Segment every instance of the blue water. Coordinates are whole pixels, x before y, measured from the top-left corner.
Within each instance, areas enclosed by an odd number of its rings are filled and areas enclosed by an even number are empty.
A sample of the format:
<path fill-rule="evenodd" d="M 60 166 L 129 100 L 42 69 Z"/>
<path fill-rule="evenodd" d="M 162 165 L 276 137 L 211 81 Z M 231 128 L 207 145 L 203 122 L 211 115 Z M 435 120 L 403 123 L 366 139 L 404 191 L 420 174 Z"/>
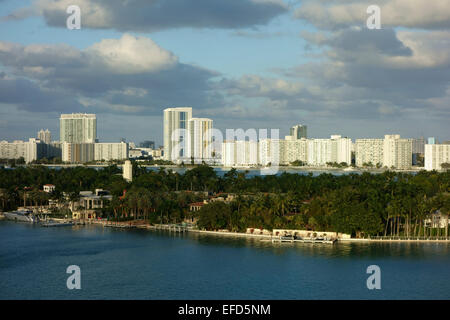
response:
<path fill-rule="evenodd" d="M 0 299 L 450 299 L 450 244 L 381 244 L 341 243 L 334 245 L 290 244 L 274 244 L 253 239 L 219 237 L 194 234 L 176 235 L 161 231 L 155 232 L 140 230 L 116 230 L 94 226 L 47 228 L 25 224 L 0 221 Z M 373 264 L 381 267 L 381 290 L 368 290 L 366 286 L 366 267 Z M 81 290 L 68 290 L 66 286 L 66 268 L 70 265 L 78 265 L 81 269 Z"/>

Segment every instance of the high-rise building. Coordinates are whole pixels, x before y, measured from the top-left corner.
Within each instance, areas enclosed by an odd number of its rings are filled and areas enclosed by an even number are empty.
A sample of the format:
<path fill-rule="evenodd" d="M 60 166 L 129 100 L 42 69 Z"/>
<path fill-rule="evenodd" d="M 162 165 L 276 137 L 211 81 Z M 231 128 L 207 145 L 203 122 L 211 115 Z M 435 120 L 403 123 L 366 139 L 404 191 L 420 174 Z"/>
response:
<path fill-rule="evenodd" d="M 188 134 L 188 123 L 192 116 L 192 107 L 180 107 L 178 108 L 168 108 L 164 110 L 164 159 L 168 161 L 178 161 L 182 159 L 187 159 L 190 154 L 187 138 Z"/>
<path fill-rule="evenodd" d="M 127 182 L 131 182 L 132 181 L 133 173 L 133 169 L 132 164 L 130 160 L 126 160 L 123 166 L 123 177 Z"/>
<path fill-rule="evenodd" d="M 401 139 L 399 135 L 385 135 L 384 141 L 383 152 L 383 165 L 389 168 L 404 169 L 410 169 L 412 165 L 412 139 Z"/>
<path fill-rule="evenodd" d="M 324 166 L 328 162 L 332 162 L 332 143 L 331 139 L 308 139 L 307 152 L 308 161 L 306 162 L 310 165 L 315 166 Z"/>
<path fill-rule="evenodd" d="M 351 139 L 346 137 L 342 137 L 339 135 L 332 135 L 331 138 L 332 149 L 331 158 L 331 162 L 341 163 L 345 163 L 348 165 L 352 164 L 351 163 L 351 155 L 352 143 Z"/>
<path fill-rule="evenodd" d="M 425 141 L 424 137 L 422 137 L 418 139 L 412 139 L 412 153 L 415 154 L 424 154 Z"/>
<path fill-rule="evenodd" d="M 258 159 L 259 164 L 266 166 L 266 165 L 277 166 L 281 164 L 282 156 L 282 148 L 284 140 L 280 139 L 261 139 L 258 144 Z"/>
<path fill-rule="evenodd" d="M 307 162 L 307 148 L 308 142 L 307 144 L 308 139 L 296 139 L 288 138 L 292 136 L 287 136 L 285 140 L 281 140 L 280 148 L 281 158 L 280 163 L 283 164 L 288 165 L 295 161 L 301 161 L 305 163 Z"/>
<path fill-rule="evenodd" d="M 95 159 L 95 143 L 73 143 L 63 142 L 62 145 L 62 161 L 69 163 L 84 163 L 96 160 Z"/>
<path fill-rule="evenodd" d="M 345 163 L 349 165 L 351 164 L 351 148 L 352 144 L 351 139 L 347 138 L 343 138 L 339 135 L 332 135 L 330 139 L 307 139 L 307 164 L 315 166 L 322 166 L 328 163 Z"/>
<path fill-rule="evenodd" d="M 95 143 L 94 148 L 94 160 L 106 161 L 117 160 L 121 160 L 128 159 L 129 155 L 129 150 L 128 143 L 124 142 L 118 143 Z"/>
<path fill-rule="evenodd" d="M 188 144 L 189 156 L 196 163 L 212 159 L 213 144 L 212 135 L 213 124 L 213 120 L 205 118 L 191 118 L 188 122 L 189 140 Z"/>
<path fill-rule="evenodd" d="M 23 158 L 26 163 L 31 163 L 32 161 L 41 159 L 46 157 L 46 144 L 39 140 L 31 137 L 28 141 L 24 141 L 18 140 L 12 142 L 2 141 L 0 143 L 0 159 L 16 159 Z"/>
<path fill-rule="evenodd" d="M 235 152 L 236 158 L 235 165 L 240 166 L 253 166 L 258 164 L 258 142 L 250 140 L 239 140 L 235 141 L 236 149 L 236 154 Z"/>
<path fill-rule="evenodd" d="M 307 138 L 307 126 L 305 125 L 296 125 L 290 128 L 290 137 L 291 135 L 294 139 L 298 139 Z"/>
<path fill-rule="evenodd" d="M 96 115 L 94 114 L 72 113 L 74 114 L 62 114 L 60 118 L 60 142 L 77 143 L 95 143 L 97 138 L 97 128 Z"/>
<path fill-rule="evenodd" d="M 355 162 L 356 166 L 360 167 L 371 164 L 374 166 L 382 166 L 383 162 L 383 157 L 384 139 L 355 139 Z"/>
<path fill-rule="evenodd" d="M 234 140 L 225 140 L 222 144 L 221 156 L 222 158 L 222 165 L 226 167 L 230 167 L 235 166 L 236 162 L 236 145 Z"/>
<path fill-rule="evenodd" d="M 425 170 L 442 170 L 442 164 L 446 163 L 450 163 L 450 144 L 425 144 Z"/>
<path fill-rule="evenodd" d="M 37 139 L 41 141 L 46 144 L 50 144 L 51 142 L 51 134 L 49 130 L 47 128 L 45 131 L 42 129 L 38 132 L 37 137 Z"/>

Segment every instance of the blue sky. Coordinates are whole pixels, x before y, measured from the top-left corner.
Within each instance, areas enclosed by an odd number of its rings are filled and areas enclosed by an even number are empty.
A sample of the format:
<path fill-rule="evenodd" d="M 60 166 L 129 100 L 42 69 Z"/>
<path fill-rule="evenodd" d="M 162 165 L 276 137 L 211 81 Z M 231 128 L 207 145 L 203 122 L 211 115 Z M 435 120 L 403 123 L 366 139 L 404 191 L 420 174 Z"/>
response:
<path fill-rule="evenodd" d="M 407 5 L 406 0 L 380 0 L 383 29 L 369 31 L 365 25 L 365 1 L 317 1 L 247 0 L 237 1 L 229 0 L 193 1 L 177 0 L 129 1 L 127 5 L 117 1 L 95 0 L 69 1 L 81 6 L 82 30 L 68 30 L 65 26 L 65 0 L 14 1 L 2 0 L 0 6 L 0 140 L 26 139 L 42 128 L 49 128 L 57 140 L 59 114 L 79 111 L 96 113 L 98 120 L 98 137 L 104 141 L 115 141 L 125 136 L 129 141 L 155 140 L 162 144 L 162 110 L 167 107 L 190 105 L 194 108 L 194 116 L 211 117 L 216 128 L 279 128 L 283 136 L 293 124 L 303 123 L 309 126 L 309 136 L 321 138 L 336 134 L 352 137 L 381 137 L 385 134 L 398 133 L 406 137 L 435 136 L 442 140 L 450 140 L 448 124 L 450 112 L 450 55 L 442 52 L 450 52 L 450 4 L 437 0 L 431 4 L 423 0 L 415 0 L 416 6 Z M 448 7 L 449 17 L 441 12 Z M 33 14 L 24 14 L 24 7 Z M 400 15 L 395 8 L 403 8 Z"/>

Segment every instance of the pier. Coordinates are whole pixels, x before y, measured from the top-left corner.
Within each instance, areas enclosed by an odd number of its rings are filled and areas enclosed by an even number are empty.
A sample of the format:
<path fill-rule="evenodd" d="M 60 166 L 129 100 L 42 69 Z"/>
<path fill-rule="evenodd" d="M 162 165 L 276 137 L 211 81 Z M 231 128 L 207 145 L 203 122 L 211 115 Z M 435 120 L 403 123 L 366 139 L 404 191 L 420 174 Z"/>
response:
<path fill-rule="evenodd" d="M 295 242 L 306 243 L 315 243 L 334 244 L 337 240 L 338 239 L 328 238 L 305 238 L 285 237 L 272 237 L 272 240 L 271 238 L 272 243 L 280 242 L 280 243 L 284 242 L 297 243 Z"/>
<path fill-rule="evenodd" d="M 176 225 L 170 225 L 158 224 L 156 225 L 148 225 L 140 227 L 141 228 L 143 228 L 153 230 L 162 230 L 172 232 L 180 233 L 184 233 L 189 231 L 189 228 L 184 226 Z"/>

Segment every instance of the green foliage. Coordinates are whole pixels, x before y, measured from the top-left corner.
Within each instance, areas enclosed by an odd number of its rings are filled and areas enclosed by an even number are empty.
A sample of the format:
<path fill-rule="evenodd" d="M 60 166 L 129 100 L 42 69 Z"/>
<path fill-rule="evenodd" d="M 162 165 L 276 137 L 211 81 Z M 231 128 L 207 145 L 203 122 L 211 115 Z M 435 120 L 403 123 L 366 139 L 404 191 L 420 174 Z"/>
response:
<path fill-rule="evenodd" d="M 116 165 L 95 169 L 84 167 L 53 169 L 41 166 L 20 166 L 13 169 L 0 169 L 0 210 L 9 210 L 25 204 L 44 205 L 51 199 L 62 201 L 77 200 L 80 191 L 102 188 L 110 191 L 114 198 L 97 214 L 117 220 L 144 219 L 154 223 L 178 223 L 191 216 L 198 217 L 198 226 L 209 230 L 226 229 L 233 231 L 244 231 L 248 228 L 267 229 L 282 228 L 345 232 L 358 236 L 387 235 L 421 235 L 432 232 L 423 227 L 423 221 L 436 212 L 449 215 L 450 172 L 423 171 L 413 174 L 387 171 L 380 174 L 356 173 L 339 175 L 323 174 L 319 176 L 283 173 L 277 176 L 273 175 L 248 177 L 248 171 L 231 170 L 220 176 L 210 167 L 204 164 L 190 168 L 183 174 L 161 168 L 156 171 L 150 171 L 134 162 L 134 181 L 129 183 L 122 179 L 122 171 Z M 234 195 L 233 202 L 215 202 L 204 206 L 199 212 L 189 213 L 189 204 L 207 199 L 216 193 L 230 193 Z M 42 186 L 48 183 L 55 184 L 56 190 L 50 195 L 42 192 Z M 67 200 L 63 193 L 69 194 Z"/>

